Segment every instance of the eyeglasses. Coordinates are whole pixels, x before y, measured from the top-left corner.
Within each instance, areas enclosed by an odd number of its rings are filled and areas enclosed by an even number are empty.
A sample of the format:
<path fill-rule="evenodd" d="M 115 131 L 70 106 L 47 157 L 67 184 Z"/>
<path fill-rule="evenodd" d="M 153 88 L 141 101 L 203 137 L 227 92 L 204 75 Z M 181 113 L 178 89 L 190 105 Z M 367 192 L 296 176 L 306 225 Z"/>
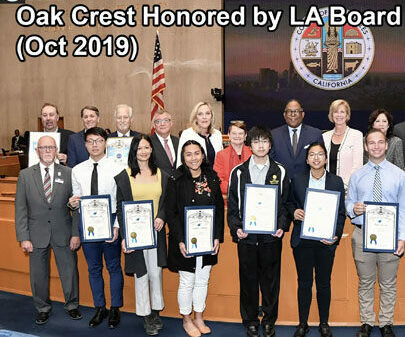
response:
<path fill-rule="evenodd" d="M 255 139 L 257 140 L 252 140 L 251 143 L 255 145 L 259 145 L 260 143 L 264 145 L 268 145 L 270 143 L 269 139 Z"/>
<path fill-rule="evenodd" d="M 105 141 L 104 140 L 103 138 L 99 138 L 97 139 L 88 139 L 87 138 L 86 143 L 90 145 L 101 144 Z"/>
<path fill-rule="evenodd" d="M 287 115 L 291 116 L 292 115 L 299 114 L 304 110 L 300 109 L 291 110 L 293 109 L 288 109 L 284 111 Z"/>
<path fill-rule="evenodd" d="M 38 146 L 37 149 L 39 149 L 39 150 L 44 152 L 47 151 L 51 151 L 56 150 L 56 146 Z"/>
<path fill-rule="evenodd" d="M 158 125 L 165 124 L 169 123 L 171 120 L 172 119 L 158 119 L 154 121 L 154 124 Z"/>
<path fill-rule="evenodd" d="M 311 153 L 307 156 L 312 159 L 313 158 L 317 157 L 319 158 L 323 158 L 325 157 L 325 153 L 323 152 L 319 152 L 321 153 Z"/>

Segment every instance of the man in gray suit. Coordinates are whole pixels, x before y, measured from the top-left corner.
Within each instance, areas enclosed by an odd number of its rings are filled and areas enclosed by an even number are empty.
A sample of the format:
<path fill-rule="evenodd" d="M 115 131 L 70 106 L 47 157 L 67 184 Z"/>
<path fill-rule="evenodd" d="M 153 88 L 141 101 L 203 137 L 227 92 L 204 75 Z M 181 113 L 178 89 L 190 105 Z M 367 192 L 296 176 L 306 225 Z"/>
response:
<path fill-rule="evenodd" d="M 176 161 L 181 159 L 175 157 L 178 149 L 179 140 L 177 137 L 170 135 L 171 129 L 173 124 L 171 116 L 168 112 L 156 112 L 152 120 L 152 125 L 155 129 L 155 133 L 151 135 L 151 139 L 155 152 L 154 154 L 157 167 L 163 170 L 171 176 L 174 172 L 176 168 Z"/>
<path fill-rule="evenodd" d="M 35 322 L 40 325 L 47 323 L 51 309 L 51 303 L 49 297 L 49 268 L 50 248 L 52 247 L 62 284 L 65 300 L 64 307 L 70 317 L 75 320 L 83 318 L 79 310 L 77 256 L 75 250 L 80 246 L 79 231 L 72 224 L 72 219 L 67 204 L 72 193 L 71 168 L 54 163 L 58 150 L 54 139 L 49 136 L 44 136 L 39 139 L 36 151 L 40 159 L 40 163 L 21 171 L 18 179 L 15 203 L 15 223 L 17 239 L 21 244 L 22 251 L 29 254 L 30 276 L 32 293 L 35 307 L 38 313 Z"/>
<path fill-rule="evenodd" d="M 402 122 L 395 125 L 393 134 L 398 137 L 402 139 L 403 147 L 403 151 L 404 157 L 405 159 L 405 121 Z"/>

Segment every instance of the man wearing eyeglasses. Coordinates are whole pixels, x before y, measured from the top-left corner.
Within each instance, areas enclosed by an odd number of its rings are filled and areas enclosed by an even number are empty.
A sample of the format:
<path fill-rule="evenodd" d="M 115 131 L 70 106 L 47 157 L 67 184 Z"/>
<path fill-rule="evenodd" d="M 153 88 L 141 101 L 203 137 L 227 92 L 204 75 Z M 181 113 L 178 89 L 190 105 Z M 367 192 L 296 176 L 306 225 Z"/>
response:
<path fill-rule="evenodd" d="M 287 171 L 281 164 L 277 163 L 269 157 L 269 152 L 272 146 L 272 137 L 270 132 L 262 127 L 253 127 L 248 134 L 248 143 L 253 154 L 248 160 L 234 168 L 231 174 L 228 195 L 228 205 L 227 218 L 233 242 L 237 243 L 239 263 L 240 293 L 240 310 L 243 323 L 248 337 L 259 337 L 259 325 L 261 325 L 264 337 L 275 337 L 275 330 L 274 326 L 278 316 L 278 304 L 280 285 L 280 278 L 282 239 L 284 232 L 288 231 L 291 220 L 286 207 L 289 193 L 290 181 Z M 245 188 L 246 184 L 271 185 L 278 187 L 277 204 L 277 230 L 274 235 L 247 233 L 243 230 Z M 263 318 L 260 323 L 258 316 L 259 312 L 259 288 L 262 295 Z"/>
<path fill-rule="evenodd" d="M 80 243 L 78 227 L 72 224 L 72 219 L 67 204 L 72 193 L 71 174 L 71 169 L 65 166 L 54 163 L 58 150 L 54 139 L 49 136 L 43 136 L 38 141 L 36 150 L 40 159 L 39 163 L 21 171 L 18 179 L 15 203 L 15 223 L 17 238 L 21 245 L 22 251 L 29 254 L 30 277 L 32 293 L 37 314 L 35 323 L 39 325 L 47 323 L 52 307 L 49 297 L 49 268 L 50 248 L 52 247 L 63 289 L 65 300 L 64 308 L 72 319 L 77 320 L 83 318 L 79 310 L 77 258 L 75 250 L 79 247 Z"/>
<path fill-rule="evenodd" d="M 133 121 L 133 108 L 126 104 L 120 104 L 115 107 L 114 113 L 114 117 L 116 124 L 116 131 L 110 134 L 109 137 L 133 137 L 139 134 L 138 132 L 130 129 L 131 125 Z"/>
<path fill-rule="evenodd" d="M 286 124 L 272 130 L 272 132 L 274 143 L 271 150 L 270 155 L 274 160 L 283 164 L 286 168 L 291 178 L 293 178 L 296 173 L 308 171 L 308 165 L 306 165 L 306 150 L 312 142 L 316 142 L 323 143 L 323 138 L 320 130 L 302 123 L 305 115 L 302 105 L 297 99 L 292 99 L 288 101 L 283 114 Z"/>
<path fill-rule="evenodd" d="M 151 139 L 155 152 L 155 160 L 157 167 L 163 170 L 170 175 L 172 175 L 176 168 L 176 154 L 178 150 L 179 139 L 177 137 L 170 135 L 171 129 L 173 124 L 171 115 L 167 112 L 156 112 L 152 120 L 152 126 L 156 132 L 151 135 Z"/>
<path fill-rule="evenodd" d="M 123 278 L 120 261 L 121 255 L 121 246 L 118 238 L 119 232 L 119 225 L 115 218 L 112 240 L 101 242 L 82 243 L 83 251 L 88 265 L 90 286 L 92 291 L 94 305 L 97 310 L 89 322 L 89 327 L 94 327 L 100 324 L 108 315 L 108 328 L 114 328 L 120 323 L 120 313 L 119 309 L 123 304 Z M 97 195 L 111 195 L 111 203 L 112 213 L 116 213 L 116 185 L 114 177 L 122 171 L 122 168 L 111 159 L 107 158 L 105 154 L 107 134 L 104 129 L 98 127 L 94 127 L 87 130 L 84 135 L 85 145 L 90 156 L 88 160 L 84 161 L 73 168 L 72 173 L 72 182 L 73 196 L 69 199 L 70 206 L 74 209 L 73 220 L 77 227 L 81 227 L 78 211 L 79 201 L 81 196 Z M 110 278 L 111 306 L 109 313 L 106 307 L 106 303 L 104 291 L 103 266 L 103 255 Z"/>

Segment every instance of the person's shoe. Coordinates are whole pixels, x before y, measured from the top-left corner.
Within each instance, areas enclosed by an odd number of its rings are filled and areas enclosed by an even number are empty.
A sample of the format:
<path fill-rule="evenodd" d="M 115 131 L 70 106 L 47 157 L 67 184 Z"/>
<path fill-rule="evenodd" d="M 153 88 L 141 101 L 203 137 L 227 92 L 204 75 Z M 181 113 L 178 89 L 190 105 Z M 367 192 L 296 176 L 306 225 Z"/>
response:
<path fill-rule="evenodd" d="M 158 310 L 152 310 L 152 314 L 154 319 L 154 323 L 157 329 L 160 330 L 163 328 L 163 323 Z"/>
<path fill-rule="evenodd" d="M 79 320 L 82 319 L 83 316 L 82 315 L 78 308 L 73 309 L 67 311 L 67 312 L 71 319 L 75 320 Z"/>
<path fill-rule="evenodd" d="M 259 330 L 258 326 L 254 325 L 248 325 L 246 328 L 247 336 L 250 337 L 259 337 Z"/>
<path fill-rule="evenodd" d="M 273 324 L 268 323 L 264 323 L 262 322 L 263 337 L 274 337 L 275 335 L 275 329 Z"/>
<path fill-rule="evenodd" d="M 96 311 L 95 314 L 89 322 L 89 326 L 91 327 L 95 327 L 99 325 L 108 315 L 108 310 L 104 307 L 96 307 Z"/>
<path fill-rule="evenodd" d="M 211 329 L 203 322 L 205 321 L 200 322 L 202 321 L 193 320 L 194 325 L 195 325 L 201 334 L 209 334 L 211 333 Z"/>
<path fill-rule="evenodd" d="M 143 321 L 145 333 L 148 335 L 153 336 L 158 334 L 158 330 L 155 325 L 154 322 L 154 318 L 152 314 L 143 317 Z"/>
<path fill-rule="evenodd" d="M 108 327 L 112 329 L 114 329 L 120 322 L 120 311 L 118 307 L 111 307 L 110 309 L 108 321 Z"/>
<path fill-rule="evenodd" d="M 328 324 L 329 323 L 321 323 L 319 326 L 319 330 L 321 337 L 331 337 L 333 336 L 330 328 Z"/>
<path fill-rule="evenodd" d="M 358 332 L 356 333 L 356 337 L 369 337 L 373 328 L 374 327 L 368 324 L 363 324 L 360 328 Z"/>
<path fill-rule="evenodd" d="M 306 335 L 309 331 L 309 327 L 307 323 L 300 323 L 297 327 L 297 328 L 294 334 L 294 337 L 305 337 Z"/>
<path fill-rule="evenodd" d="M 380 328 L 380 330 L 382 337 L 395 337 L 395 334 L 393 330 L 393 326 L 391 325 L 385 325 L 384 327 Z"/>
<path fill-rule="evenodd" d="M 47 323 L 49 318 L 49 312 L 39 312 L 37 315 L 35 322 L 38 325 L 42 325 Z"/>

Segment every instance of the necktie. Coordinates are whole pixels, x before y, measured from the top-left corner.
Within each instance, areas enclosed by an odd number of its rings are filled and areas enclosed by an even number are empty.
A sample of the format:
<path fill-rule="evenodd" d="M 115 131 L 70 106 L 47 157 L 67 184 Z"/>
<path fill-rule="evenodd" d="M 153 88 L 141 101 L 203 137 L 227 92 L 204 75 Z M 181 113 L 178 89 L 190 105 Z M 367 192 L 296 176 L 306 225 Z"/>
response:
<path fill-rule="evenodd" d="M 45 196 L 49 204 L 51 201 L 51 197 L 52 191 L 51 184 L 51 180 L 49 172 L 49 167 L 45 168 L 45 173 L 43 185 L 44 185 L 44 190 Z"/>
<path fill-rule="evenodd" d="M 164 148 L 171 164 L 173 167 L 173 159 L 170 149 L 168 145 L 168 139 L 166 139 L 168 138 L 164 139 Z"/>
<path fill-rule="evenodd" d="M 380 167 L 381 166 L 377 165 L 375 167 L 376 170 L 374 179 L 373 192 L 373 201 L 377 202 L 381 202 L 382 200 L 382 186 L 380 174 Z"/>
<path fill-rule="evenodd" d="M 98 195 L 98 176 L 97 167 L 98 163 L 93 163 L 94 167 L 92 172 L 91 183 L 91 195 Z"/>
<path fill-rule="evenodd" d="M 297 129 L 293 129 L 292 132 L 293 130 L 292 144 L 294 157 L 296 155 L 298 142 L 297 135 Z"/>

